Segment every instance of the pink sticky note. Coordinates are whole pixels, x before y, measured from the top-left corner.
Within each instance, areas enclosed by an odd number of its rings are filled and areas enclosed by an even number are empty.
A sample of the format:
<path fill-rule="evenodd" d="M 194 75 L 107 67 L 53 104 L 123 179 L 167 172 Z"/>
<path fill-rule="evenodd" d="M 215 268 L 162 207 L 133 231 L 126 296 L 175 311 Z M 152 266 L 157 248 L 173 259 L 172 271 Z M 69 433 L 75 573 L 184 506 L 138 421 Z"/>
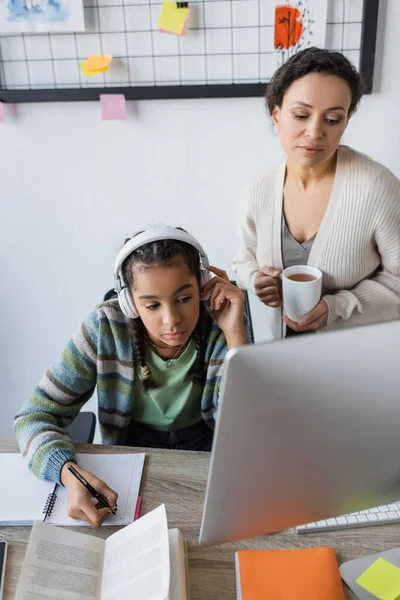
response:
<path fill-rule="evenodd" d="M 4 105 L 0 100 L 0 123 L 4 123 Z"/>
<path fill-rule="evenodd" d="M 102 120 L 126 120 L 126 100 L 124 94 L 100 94 L 101 116 Z"/>
<path fill-rule="evenodd" d="M 189 27 L 190 23 L 190 9 L 186 19 L 181 35 L 184 36 L 188 34 Z"/>
<path fill-rule="evenodd" d="M 134 518 L 133 521 L 135 521 L 139 518 L 141 503 L 142 499 L 141 496 L 138 496 L 137 502 L 135 510 Z"/>

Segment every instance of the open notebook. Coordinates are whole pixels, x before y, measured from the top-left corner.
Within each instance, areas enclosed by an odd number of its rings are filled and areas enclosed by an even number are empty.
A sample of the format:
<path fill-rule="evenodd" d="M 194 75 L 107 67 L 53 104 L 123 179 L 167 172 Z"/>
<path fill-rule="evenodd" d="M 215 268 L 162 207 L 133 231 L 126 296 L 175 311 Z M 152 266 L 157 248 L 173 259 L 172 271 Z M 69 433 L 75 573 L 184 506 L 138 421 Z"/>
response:
<path fill-rule="evenodd" d="M 61 598 L 72 598 L 79 600 L 189 600 L 189 584 L 187 566 L 187 556 L 183 539 L 178 529 L 168 530 L 165 506 L 161 505 L 132 524 L 120 529 L 106 540 L 97 537 L 36 522 L 33 527 L 26 553 L 15 599 L 24 600 L 31 598 L 54 600 Z"/>
<path fill-rule="evenodd" d="M 7 491 L 0 498 L 0 525 L 30 525 L 37 520 L 44 520 L 49 523 L 61 525 L 88 525 L 85 522 L 69 518 L 67 514 L 67 496 L 65 488 L 59 485 L 37 479 L 28 469 L 26 460 L 19 454 L 0 454 L 0 478 L 2 489 Z M 103 480 L 118 493 L 118 506 L 117 515 L 109 514 L 103 525 L 125 525 L 133 522 L 135 512 L 144 463 L 145 454 L 77 454 L 77 461 L 80 466 Z"/>

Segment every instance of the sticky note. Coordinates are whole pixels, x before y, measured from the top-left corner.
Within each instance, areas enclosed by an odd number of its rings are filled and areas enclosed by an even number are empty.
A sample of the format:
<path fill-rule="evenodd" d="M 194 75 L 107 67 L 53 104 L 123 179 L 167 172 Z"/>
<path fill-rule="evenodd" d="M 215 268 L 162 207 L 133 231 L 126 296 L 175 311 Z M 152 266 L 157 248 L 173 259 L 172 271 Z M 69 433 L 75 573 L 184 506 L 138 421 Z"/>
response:
<path fill-rule="evenodd" d="M 4 123 L 4 105 L 0 100 L 0 123 Z"/>
<path fill-rule="evenodd" d="M 101 116 L 102 120 L 126 120 L 126 100 L 124 94 L 100 94 Z"/>
<path fill-rule="evenodd" d="M 183 28 L 182 33 L 181 35 L 183 36 L 188 34 L 189 27 L 190 23 L 190 11 L 191 9 L 189 7 L 188 11 L 189 11 L 187 15 L 185 23 Z"/>
<path fill-rule="evenodd" d="M 188 34 L 190 23 L 190 10 L 192 9 L 188 9 L 189 11 L 184 26 L 180 35 L 182 36 L 186 36 Z M 172 34 L 173 33 L 164 29 L 160 29 L 160 32 L 170 34 Z"/>
<path fill-rule="evenodd" d="M 357 584 L 381 600 L 400 600 L 400 568 L 399 568 L 381 557 L 380 556 L 356 581 Z"/>
<path fill-rule="evenodd" d="M 88 71 L 86 68 L 86 61 L 82 61 L 78 63 L 80 67 L 83 75 L 88 76 L 93 76 L 104 72 L 108 70 L 108 67 L 98 70 L 92 71 Z"/>
<path fill-rule="evenodd" d="M 108 68 L 113 58 L 112 55 L 89 55 L 85 65 L 85 68 L 89 71 L 97 71 L 106 68 Z"/>
<path fill-rule="evenodd" d="M 111 62 L 113 58 L 112 55 L 89 55 L 88 59 L 79 63 L 82 73 L 86 76 L 92 76 L 107 71 Z"/>
<path fill-rule="evenodd" d="M 178 35 L 186 35 L 189 24 L 187 21 L 190 13 L 190 8 L 178 8 L 176 2 L 171 2 L 168 0 L 164 0 L 158 22 L 157 24 L 160 30 Z M 186 32 L 185 29 L 185 24 L 186 26 Z"/>

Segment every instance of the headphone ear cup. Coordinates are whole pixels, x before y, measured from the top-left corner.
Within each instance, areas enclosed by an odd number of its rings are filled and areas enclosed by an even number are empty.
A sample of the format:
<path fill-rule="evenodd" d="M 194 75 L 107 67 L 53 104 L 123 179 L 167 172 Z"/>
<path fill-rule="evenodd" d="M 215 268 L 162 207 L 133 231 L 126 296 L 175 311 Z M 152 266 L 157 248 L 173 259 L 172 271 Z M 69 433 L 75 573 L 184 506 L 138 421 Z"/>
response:
<path fill-rule="evenodd" d="M 129 289 L 125 286 L 118 294 L 118 298 L 120 307 L 123 313 L 128 317 L 132 319 L 135 319 L 139 317 L 139 315 L 137 311 L 131 295 Z"/>
<path fill-rule="evenodd" d="M 209 281 L 213 278 L 213 276 L 209 270 L 207 269 L 201 271 L 200 283 L 201 291 L 206 284 Z"/>

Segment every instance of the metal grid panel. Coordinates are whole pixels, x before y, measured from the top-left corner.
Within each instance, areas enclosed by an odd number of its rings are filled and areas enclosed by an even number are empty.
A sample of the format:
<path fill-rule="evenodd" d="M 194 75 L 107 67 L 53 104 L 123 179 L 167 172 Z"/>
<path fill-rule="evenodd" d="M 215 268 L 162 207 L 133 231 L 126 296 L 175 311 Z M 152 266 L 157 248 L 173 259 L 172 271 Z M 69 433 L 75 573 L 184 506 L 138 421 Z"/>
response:
<path fill-rule="evenodd" d="M 0 37 L 0 101 L 73 100 L 95 99 L 100 91 L 121 92 L 128 98 L 144 98 L 258 95 L 279 65 L 277 54 L 272 50 L 274 30 L 274 0 L 192 0 L 192 26 L 188 36 L 182 38 L 158 32 L 157 23 L 162 4 L 160 0 L 89 0 L 90 4 L 85 7 L 86 32 L 82 33 L 50 34 L 8 34 Z M 369 22 L 369 38 L 366 40 L 366 22 L 377 8 L 379 0 L 329 0 L 326 47 L 343 52 L 359 69 L 373 62 L 373 51 L 367 59 L 366 52 L 375 44 L 376 23 Z M 80 71 L 79 62 L 96 53 L 112 54 L 114 59 L 108 72 L 87 78 Z M 362 50 L 367 40 L 369 48 Z"/>

